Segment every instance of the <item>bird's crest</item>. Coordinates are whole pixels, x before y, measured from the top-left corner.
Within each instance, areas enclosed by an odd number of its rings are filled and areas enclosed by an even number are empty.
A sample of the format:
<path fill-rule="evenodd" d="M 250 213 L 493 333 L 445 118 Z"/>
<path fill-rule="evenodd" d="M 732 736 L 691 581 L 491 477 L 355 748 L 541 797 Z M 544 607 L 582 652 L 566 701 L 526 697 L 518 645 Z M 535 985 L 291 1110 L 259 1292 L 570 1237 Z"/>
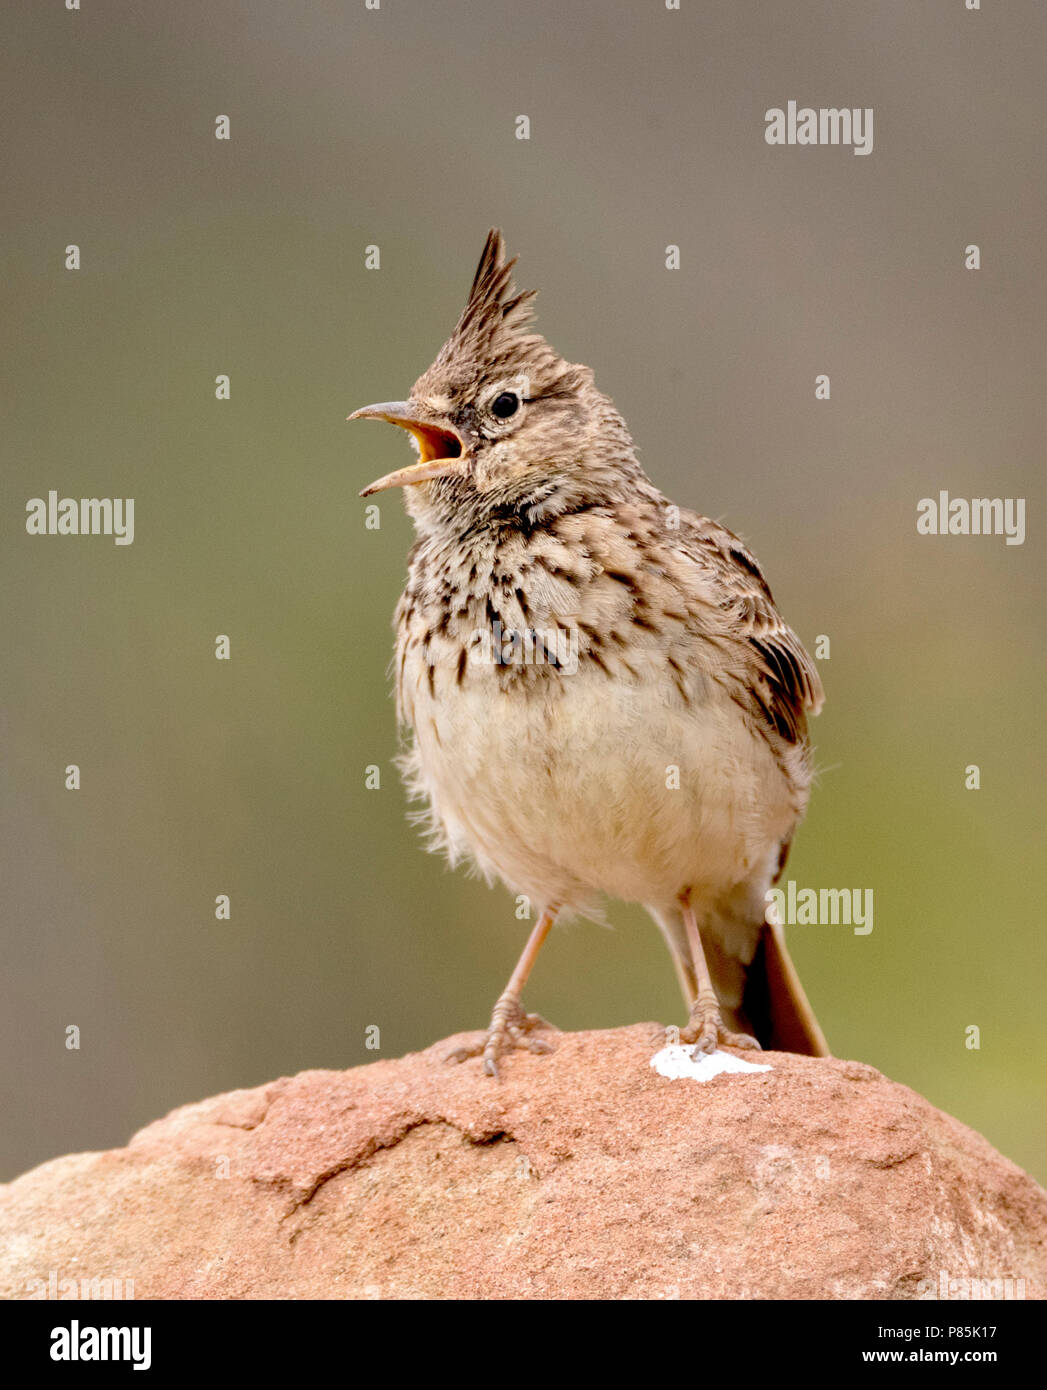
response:
<path fill-rule="evenodd" d="M 504 238 L 498 229 L 492 229 L 488 235 L 472 285 L 468 302 L 454 331 L 461 339 L 476 334 L 489 338 L 500 333 L 517 334 L 534 320 L 532 304 L 537 292 L 532 290 L 517 293 L 511 277 L 516 258 L 506 259 Z"/>
<path fill-rule="evenodd" d="M 469 363 L 480 364 L 487 369 L 495 369 L 526 356 L 533 359 L 536 365 L 552 365 L 559 357 L 539 334 L 526 331 L 534 318 L 532 304 L 537 292 L 533 290 L 517 291 L 511 277 L 517 258 L 507 259 L 504 238 L 497 228 L 489 232 L 475 275 L 467 303 L 454 329 L 430 369 L 432 373 Z"/>

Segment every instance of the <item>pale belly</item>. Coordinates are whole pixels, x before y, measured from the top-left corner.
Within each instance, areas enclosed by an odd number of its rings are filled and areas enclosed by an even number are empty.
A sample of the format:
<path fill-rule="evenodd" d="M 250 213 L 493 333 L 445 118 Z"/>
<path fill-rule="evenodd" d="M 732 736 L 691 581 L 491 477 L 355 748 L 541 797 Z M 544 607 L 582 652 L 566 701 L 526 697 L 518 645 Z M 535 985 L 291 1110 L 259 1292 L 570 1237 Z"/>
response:
<path fill-rule="evenodd" d="M 501 878 L 514 892 L 526 894 L 534 906 L 590 911 L 603 894 L 656 907 L 671 907 L 682 890 L 691 888 L 697 901 L 719 902 L 745 884 L 761 895 L 797 818 L 795 795 L 766 742 L 748 729 L 740 712 L 716 687 L 706 702 L 685 707 L 661 681 L 635 687 L 584 668 L 560 681 L 557 697 L 523 699 L 518 691 L 502 689 L 495 677 L 470 681 L 435 701 L 423 685 L 414 686 L 415 747 L 405 764 L 412 790 L 427 795 L 453 861 L 471 857 L 486 875 Z"/>

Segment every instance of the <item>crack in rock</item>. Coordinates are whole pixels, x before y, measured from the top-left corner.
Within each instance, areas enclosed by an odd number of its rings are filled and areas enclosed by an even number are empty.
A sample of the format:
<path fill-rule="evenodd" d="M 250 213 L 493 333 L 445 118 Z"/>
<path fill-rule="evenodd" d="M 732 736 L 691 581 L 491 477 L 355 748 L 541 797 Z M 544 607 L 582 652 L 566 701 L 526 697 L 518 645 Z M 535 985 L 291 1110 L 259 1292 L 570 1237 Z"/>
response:
<path fill-rule="evenodd" d="M 515 1137 L 503 1128 L 478 1135 L 442 1115 L 434 1115 L 409 1121 L 389 1140 L 375 1139 L 362 1147 L 358 1152 L 332 1165 L 316 1176 L 292 1202 L 280 1219 L 282 1224 L 311 1203 L 326 1184 L 342 1174 L 360 1167 L 378 1153 L 395 1149 L 414 1131 L 433 1125 L 444 1125 L 476 1147 L 489 1146 L 501 1140 L 516 1143 Z M 287 1185 L 285 1180 L 275 1179 L 271 1183 L 278 1188 Z"/>

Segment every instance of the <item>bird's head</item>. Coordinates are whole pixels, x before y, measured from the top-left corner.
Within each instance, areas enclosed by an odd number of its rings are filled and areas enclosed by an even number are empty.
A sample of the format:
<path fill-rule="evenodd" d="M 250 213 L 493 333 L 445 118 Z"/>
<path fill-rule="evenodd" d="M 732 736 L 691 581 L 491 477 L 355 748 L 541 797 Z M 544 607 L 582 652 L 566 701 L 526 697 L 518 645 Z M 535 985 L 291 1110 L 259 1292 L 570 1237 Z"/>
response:
<path fill-rule="evenodd" d="M 419 460 L 373 482 L 360 493 L 364 496 L 392 487 L 404 487 L 409 510 L 420 527 L 470 525 L 486 516 L 518 516 L 533 524 L 594 500 L 618 500 L 643 477 L 627 430 L 613 403 L 596 389 L 590 368 L 568 363 L 531 327 L 533 291 L 517 292 L 511 280 L 515 260 L 506 260 L 502 234 L 494 229 L 488 235 L 466 307 L 435 361 L 415 383 L 408 399 L 365 406 L 348 417 L 387 420 L 411 433 Z"/>

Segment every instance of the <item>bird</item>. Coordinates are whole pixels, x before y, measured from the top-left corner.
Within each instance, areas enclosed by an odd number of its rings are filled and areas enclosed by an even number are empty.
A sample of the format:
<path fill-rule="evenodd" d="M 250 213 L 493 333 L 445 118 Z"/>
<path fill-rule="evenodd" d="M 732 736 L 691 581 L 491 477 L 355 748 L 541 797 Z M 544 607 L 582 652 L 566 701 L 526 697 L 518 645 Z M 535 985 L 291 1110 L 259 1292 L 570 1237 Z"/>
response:
<path fill-rule="evenodd" d="M 478 1056 L 491 1077 L 516 1049 L 550 1052 L 559 1030 L 522 1006 L 522 990 L 554 922 L 580 916 L 601 920 L 608 898 L 644 905 L 665 938 L 689 1016 L 678 1036 L 695 1057 L 722 1049 L 775 1049 L 828 1057 L 828 1047 L 786 948 L 783 926 L 767 906 L 808 801 L 814 770 L 807 718 L 822 708 L 823 688 L 814 662 L 780 614 L 754 553 L 721 523 L 670 502 L 643 470 L 625 421 L 588 366 L 568 362 L 534 329 L 534 290 L 517 291 L 502 232 L 489 231 L 465 307 L 448 339 L 403 400 L 367 405 L 347 418 L 386 421 L 408 432 L 417 458 L 365 487 L 360 496 L 401 488 L 416 533 L 394 619 L 396 708 L 404 746 L 398 764 L 431 848 L 505 886 L 531 909 L 535 924 L 481 1040 L 449 1054 L 455 1062 Z"/>

